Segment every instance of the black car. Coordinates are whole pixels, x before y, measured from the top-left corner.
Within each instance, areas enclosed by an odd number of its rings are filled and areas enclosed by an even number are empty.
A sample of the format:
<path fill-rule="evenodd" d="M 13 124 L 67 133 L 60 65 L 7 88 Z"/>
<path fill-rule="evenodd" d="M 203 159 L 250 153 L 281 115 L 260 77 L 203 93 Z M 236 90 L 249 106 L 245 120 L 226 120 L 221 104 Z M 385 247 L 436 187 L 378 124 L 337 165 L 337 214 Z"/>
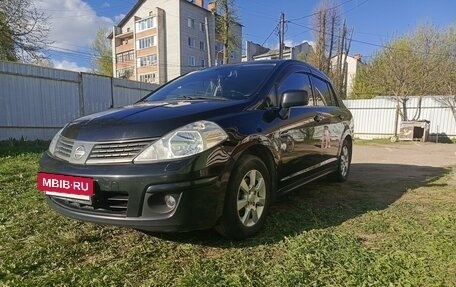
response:
<path fill-rule="evenodd" d="M 185 231 L 215 227 L 217 231 L 226 237 L 240 239 L 256 234 L 264 224 L 271 203 L 276 196 L 295 189 L 308 182 L 324 176 L 340 181 L 346 181 L 349 172 L 352 153 L 353 122 L 352 116 L 334 90 L 328 77 L 310 65 L 295 60 L 271 60 L 220 66 L 190 73 L 166 84 L 133 105 L 113 109 L 74 120 L 57 133 L 41 159 L 37 187 L 45 192 L 49 205 L 62 214 L 79 220 L 118 225 L 151 231 Z"/>

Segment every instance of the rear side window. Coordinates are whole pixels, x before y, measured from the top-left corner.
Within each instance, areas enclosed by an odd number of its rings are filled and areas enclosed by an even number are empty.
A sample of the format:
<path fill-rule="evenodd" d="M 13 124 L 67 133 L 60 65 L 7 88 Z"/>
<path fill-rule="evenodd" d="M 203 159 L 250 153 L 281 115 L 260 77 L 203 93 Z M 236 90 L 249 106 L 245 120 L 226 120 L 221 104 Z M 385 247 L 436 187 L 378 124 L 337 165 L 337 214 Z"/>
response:
<path fill-rule="evenodd" d="M 304 73 L 294 73 L 289 75 L 283 80 L 278 89 L 278 93 L 279 99 L 281 96 L 283 92 L 290 90 L 303 90 L 307 91 L 309 98 L 309 106 L 313 106 L 313 102 L 312 91 L 310 81 L 308 74 Z"/>
<path fill-rule="evenodd" d="M 338 103 L 334 93 L 329 83 L 316 77 L 312 76 L 311 75 L 314 92 L 315 98 L 315 104 L 318 106 L 338 106 Z"/>

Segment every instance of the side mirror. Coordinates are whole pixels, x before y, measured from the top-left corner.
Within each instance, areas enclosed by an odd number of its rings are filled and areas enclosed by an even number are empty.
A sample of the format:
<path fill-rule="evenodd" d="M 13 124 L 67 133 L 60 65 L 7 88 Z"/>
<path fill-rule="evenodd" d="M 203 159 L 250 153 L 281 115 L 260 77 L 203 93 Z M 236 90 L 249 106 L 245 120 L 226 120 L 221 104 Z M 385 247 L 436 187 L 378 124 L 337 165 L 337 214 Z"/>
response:
<path fill-rule="evenodd" d="M 303 90 L 287 90 L 282 94 L 281 101 L 281 107 L 284 108 L 288 108 L 296 106 L 303 106 L 308 105 L 309 101 L 309 96 L 307 91 Z"/>

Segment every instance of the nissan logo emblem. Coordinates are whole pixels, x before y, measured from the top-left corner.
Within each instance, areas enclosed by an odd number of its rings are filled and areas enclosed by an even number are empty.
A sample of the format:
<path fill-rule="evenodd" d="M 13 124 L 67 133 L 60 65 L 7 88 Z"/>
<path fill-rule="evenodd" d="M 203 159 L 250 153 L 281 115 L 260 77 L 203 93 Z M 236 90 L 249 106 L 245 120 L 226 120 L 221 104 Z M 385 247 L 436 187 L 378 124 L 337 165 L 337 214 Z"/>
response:
<path fill-rule="evenodd" d="M 78 146 L 75 150 L 73 155 L 74 159 L 78 160 L 82 158 L 85 154 L 85 150 L 84 146 Z"/>

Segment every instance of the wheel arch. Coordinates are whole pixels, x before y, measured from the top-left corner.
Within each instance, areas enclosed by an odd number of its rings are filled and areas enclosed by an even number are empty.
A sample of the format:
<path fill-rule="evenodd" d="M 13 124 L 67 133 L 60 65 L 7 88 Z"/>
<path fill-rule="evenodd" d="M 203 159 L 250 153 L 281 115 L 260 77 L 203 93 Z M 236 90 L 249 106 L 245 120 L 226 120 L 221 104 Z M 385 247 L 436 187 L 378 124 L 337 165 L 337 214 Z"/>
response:
<path fill-rule="evenodd" d="M 271 177 L 271 181 L 272 193 L 274 197 L 277 192 L 278 182 L 278 164 L 276 158 L 271 150 L 271 147 L 270 147 L 258 142 L 253 142 L 241 152 L 236 154 L 234 166 L 235 166 L 239 159 L 243 156 L 249 154 L 257 157 L 262 160 L 265 164 L 268 170 Z"/>
<path fill-rule="evenodd" d="M 224 236 L 233 239 L 242 239 L 256 234 L 264 224 L 269 206 L 275 198 L 276 191 L 275 189 L 277 178 L 276 166 L 273 155 L 268 146 L 263 145 L 258 142 L 252 141 L 246 145 L 233 156 L 234 160 L 229 177 L 228 189 L 226 193 L 222 215 L 218 220 L 215 229 Z M 247 226 L 240 217 L 239 208 L 236 202 L 238 199 L 240 187 L 238 186 L 246 175 L 244 173 L 246 170 L 251 171 L 252 167 L 268 174 L 266 174 L 270 179 L 269 189 L 265 191 L 268 195 L 264 194 L 264 209 L 261 216 L 257 216 L 258 221 L 252 226 Z M 250 209 L 243 211 L 248 212 L 247 216 L 250 217 Z M 253 212 L 256 213 L 255 208 Z"/>

